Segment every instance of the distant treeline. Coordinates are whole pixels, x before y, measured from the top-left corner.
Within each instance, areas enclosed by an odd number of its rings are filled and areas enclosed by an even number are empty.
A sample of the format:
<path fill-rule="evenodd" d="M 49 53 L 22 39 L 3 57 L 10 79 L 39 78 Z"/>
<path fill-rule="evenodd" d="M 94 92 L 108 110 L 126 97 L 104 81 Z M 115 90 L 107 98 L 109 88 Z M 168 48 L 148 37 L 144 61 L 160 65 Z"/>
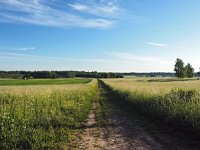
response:
<path fill-rule="evenodd" d="M 94 72 L 77 71 L 0 71 L 0 78 L 22 78 L 26 79 L 31 78 L 72 78 L 76 77 L 87 78 L 123 78 L 123 75 L 121 73 L 117 73 L 107 72 L 109 73 L 104 72 L 100 72 L 92 71 Z"/>
<path fill-rule="evenodd" d="M 0 78 L 71 78 L 75 77 L 88 78 L 122 78 L 126 76 L 146 77 L 175 77 L 175 73 L 164 72 L 160 72 L 142 73 L 131 72 L 129 73 L 122 73 L 104 72 L 100 72 L 92 71 L 94 72 L 76 71 L 0 71 Z M 200 72 L 195 73 L 196 78 L 197 77 L 200 77 Z"/>
<path fill-rule="evenodd" d="M 175 77 L 175 73 L 165 72 L 157 72 L 143 73 L 139 73 L 131 72 L 129 73 L 122 73 L 123 76 L 129 76 L 144 77 Z M 194 72 L 194 77 L 200 77 L 200 72 L 196 72 L 195 74 Z"/>
<path fill-rule="evenodd" d="M 130 76 L 145 77 L 175 77 L 175 73 L 163 72 L 157 72 L 143 73 L 139 73 L 131 72 L 129 73 L 121 73 L 125 76 Z"/>

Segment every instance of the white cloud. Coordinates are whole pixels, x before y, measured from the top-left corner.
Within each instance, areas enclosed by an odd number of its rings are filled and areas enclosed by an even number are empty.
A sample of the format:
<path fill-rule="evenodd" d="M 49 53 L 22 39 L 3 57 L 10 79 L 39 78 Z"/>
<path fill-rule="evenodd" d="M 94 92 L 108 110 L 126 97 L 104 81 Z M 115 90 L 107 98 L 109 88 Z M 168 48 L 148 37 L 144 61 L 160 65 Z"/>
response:
<path fill-rule="evenodd" d="M 22 23 L 40 25 L 47 26 L 64 27 L 77 26 L 75 27 L 98 28 L 109 28 L 113 26 L 116 22 L 114 18 L 116 10 L 117 12 L 117 7 L 116 7 L 110 3 L 105 4 L 101 2 L 101 6 L 97 6 L 97 2 L 89 3 L 86 5 L 76 3 L 74 4 L 67 4 L 62 0 L 57 2 L 57 3 L 51 0 L 50 1 L 44 0 L 25 0 L 27 1 L 21 0 L 0 0 L 0 22 Z M 73 13 L 67 9 L 74 9 L 78 11 L 85 11 L 89 12 L 94 15 L 89 16 L 85 16 L 80 13 Z M 103 14 L 110 14 L 110 17 L 103 16 Z M 71 7 L 63 7 L 63 3 L 64 5 Z"/>
<path fill-rule="evenodd" d="M 68 4 L 69 6 L 78 11 L 88 11 L 90 8 L 88 6 L 76 3 L 77 4 Z"/>
<path fill-rule="evenodd" d="M 78 3 L 73 4 L 69 4 L 70 7 L 75 10 L 78 11 L 86 13 L 95 15 L 105 17 L 103 16 L 116 15 L 119 9 L 117 5 L 111 2 L 108 3 L 103 5 L 101 4 L 102 5 L 94 3 L 92 4 L 85 4 L 85 1 L 84 4 Z"/>
<path fill-rule="evenodd" d="M 168 45 L 161 43 L 150 42 L 146 42 L 146 44 L 153 46 L 160 47 L 166 47 Z"/>
<path fill-rule="evenodd" d="M 0 50 L 15 51 L 27 51 L 34 50 L 37 48 L 33 47 L 26 47 L 20 48 L 6 47 L 0 47 Z"/>

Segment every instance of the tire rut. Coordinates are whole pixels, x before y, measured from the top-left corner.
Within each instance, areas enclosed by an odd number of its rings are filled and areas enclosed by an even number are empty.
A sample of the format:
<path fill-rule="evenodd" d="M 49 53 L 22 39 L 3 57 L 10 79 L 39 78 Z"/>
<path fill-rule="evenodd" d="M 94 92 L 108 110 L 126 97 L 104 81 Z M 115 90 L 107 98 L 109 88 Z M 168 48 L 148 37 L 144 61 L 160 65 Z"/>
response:
<path fill-rule="evenodd" d="M 115 103 L 116 97 L 111 94 L 106 88 L 106 87 L 99 83 L 99 100 L 93 103 L 93 107 L 88 117 L 87 124 L 81 131 L 77 132 L 76 138 L 73 142 L 73 147 L 68 149 L 87 150 L 120 150 L 124 149 L 129 150 L 159 150 L 168 149 L 157 141 L 142 128 L 138 124 L 139 120 L 136 118 L 132 118 L 126 115 L 124 111 L 112 103 Z M 101 121 L 102 117 L 106 123 L 101 124 Z M 176 145 L 175 149 L 183 149 L 185 148 L 180 148 Z M 101 115 L 101 118 L 98 116 Z M 103 117 L 102 116 L 103 113 Z"/>

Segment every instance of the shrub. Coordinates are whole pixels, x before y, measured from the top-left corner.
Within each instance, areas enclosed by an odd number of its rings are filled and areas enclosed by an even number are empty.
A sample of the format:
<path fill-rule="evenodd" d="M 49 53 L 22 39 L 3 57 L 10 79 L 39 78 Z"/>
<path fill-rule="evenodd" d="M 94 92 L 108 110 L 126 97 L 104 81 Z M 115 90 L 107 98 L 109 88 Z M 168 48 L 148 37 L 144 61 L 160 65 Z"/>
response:
<path fill-rule="evenodd" d="M 166 98 L 172 100 L 176 100 L 188 102 L 193 100 L 193 99 L 197 98 L 198 94 L 198 92 L 196 90 L 192 89 L 186 89 L 188 90 L 184 89 L 172 89 L 171 92 L 166 95 Z"/>

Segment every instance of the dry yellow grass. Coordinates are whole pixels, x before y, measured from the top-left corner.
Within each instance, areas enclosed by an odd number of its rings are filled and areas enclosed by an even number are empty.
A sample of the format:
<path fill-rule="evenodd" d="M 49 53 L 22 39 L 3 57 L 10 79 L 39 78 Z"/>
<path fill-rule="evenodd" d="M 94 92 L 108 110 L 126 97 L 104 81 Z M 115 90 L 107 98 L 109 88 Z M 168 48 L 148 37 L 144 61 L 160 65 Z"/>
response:
<path fill-rule="evenodd" d="M 129 105 L 131 104 L 132 109 L 145 116 L 152 120 L 164 123 L 166 125 L 177 129 L 183 132 L 187 133 L 192 134 L 197 137 L 200 137 L 200 121 L 199 123 L 200 117 L 200 80 L 194 79 L 190 79 L 178 80 L 174 78 L 126 78 L 124 79 L 107 79 L 103 80 L 119 97 L 120 100 L 122 100 Z"/>
<path fill-rule="evenodd" d="M 190 89 L 195 89 L 198 91 L 200 91 L 200 80 L 184 80 L 179 81 L 174 78 L 146 78 L 134 77 L 136 78 L 132 78 L 114 79 L 104 79 L 103 81 L 111 86 L 115 89 L 119 89 L 124 91 L 133 91 L 144 92 L 150 94 L 163 94 L 168 92 L 175 88 Z"/>

